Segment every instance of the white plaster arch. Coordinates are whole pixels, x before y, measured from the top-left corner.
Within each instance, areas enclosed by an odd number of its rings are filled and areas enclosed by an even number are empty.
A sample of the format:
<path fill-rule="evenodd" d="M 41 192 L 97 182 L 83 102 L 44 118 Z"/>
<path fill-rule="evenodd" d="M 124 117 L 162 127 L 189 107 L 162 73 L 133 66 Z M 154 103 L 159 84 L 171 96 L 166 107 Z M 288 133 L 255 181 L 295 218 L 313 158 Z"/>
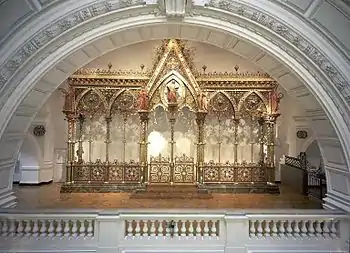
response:
<path fill-rule="evenodd" d="M 298 84 L 287 90 L 293 95 L 305 100 L 316 98 L 331 121 L 324 121 L 336 135 L 328 136 L 317 135 L 322 139 L 320 143 L 327 162 L 329 186 L 327 201 L 328 206 L 337 206 L 350 211 L 349 201 L 350 189 L 348 164 L 350 160 L 348 152 L 350 146 L 349 117 L 347 99 L 348 87 L 339 85 L 349 81 L 349 67 L 343 54 L 338 50 L 339 46 L 330 46 L 327 40 L 314 28 L 293 14 L 268 1 L 263 6 L 257 1 L 228 1 L 229 4 L 241 4 L 238 9 L 228 8 L 222 5 L 206 8 L 201 6 L 194 8 L 192 15 L 180 20 L 168 20 L 162 14 L 156 15 L 154 4 L 121 8 L 112 6 L 92 16 L 93 10 L 89 9 L 91 16 L 86 18 L 79 16 L 82 21 L 77 24 L 60 24 L 63 31 L 53 39 L 40 41 L 37 36 L 28 43 L 29 36 L 41 30 L 43 35 L 48 33 L 47 24 L 58 17 L 66 18 L 68 11 L 82 15 L 82 10 L 94 0 L 87 1 L 74 1 L 74 5 L 65 4 L 65 8 L 53 8 L 41 16 L 41 21 L 30 32 L 25 30 L 26 26 L 6 41 L 0 52 L 1 59 L 6 59 L 0 77 L 2 86 L 0 100 L 2 105 L 0 113 L 1 138 L 0 147 L 7 147 L 0 150 L 0 159 L 4 161 L 1 170 L 7 171 L 6 175 L 13 173 L 13 158 L 17 153 L 29 124 L 36 112 L 54 89 L 79 67 L 113 49 L 137 42 L 153 39 L 173 37 L 195 40 L 215 45 L 230 50 L 230 45 L 239 38 L 240 43 L 251 43 L 284 64 L 289 80 L 283 75 L 271 73 L 282 85 L 289 86 L 291 81 Z M 297 32 L 301 35 L 301 39 L 308 38 L 317 44 L 317 48 L 310 48 L 314 52 L 322 52 L 322 57 L 317 55 L 316 59 L 306 51 L 287 40 L 280 33 Z M 283 24 L 278 27 L 268 27 L 265 22 L 261 22 L 261 12 L 265 13 L 270 19 Z M 249 18 L 245 14 L 258 7 L 260 8 L 259 19 L 253 19 L 254 15 Z M 321 110 L 316 100 L 311 110 Z M 338 90 L 333 87 L 333 83 L 337 84 Z M 254 61 L 255 56 L 247 57 Z M 282 15 L 286 20 L 279 20 Z M 151 27 L 157 25 L 159 30 Z M 24 44 L 27 51 L 23 50 Z"/>

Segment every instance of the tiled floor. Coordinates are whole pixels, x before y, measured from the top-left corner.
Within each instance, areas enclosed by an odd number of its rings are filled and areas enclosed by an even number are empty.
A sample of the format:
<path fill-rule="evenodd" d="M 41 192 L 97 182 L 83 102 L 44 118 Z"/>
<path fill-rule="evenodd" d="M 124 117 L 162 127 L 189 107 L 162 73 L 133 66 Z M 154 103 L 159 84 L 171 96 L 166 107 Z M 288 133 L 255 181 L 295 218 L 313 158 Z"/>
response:
<path fill-rule="evenodd" d="M 140 199 L 130 198 L 130 193 L 79 193 L 59 194 L 60 184 L 52 184 L 41 186 L 14 186 L 14 190 L 19 199 L 18 208 L 29 209 L 54 208 L 199 208 L 222 209 L 245 209 L 252 208 L 261 209 L 270 208 L 287 209 L 291 208 L 300 209 L 308 209 L 321 208 L 320 203 L 308 199 L 309 198 L 293 192 L 281 186 L 281 195 L 261 194 L 229 194 L 218 193 L 212 194 L 213 198 L 207 199 L 156 199 L 152 198 L 148 199 Z"/>

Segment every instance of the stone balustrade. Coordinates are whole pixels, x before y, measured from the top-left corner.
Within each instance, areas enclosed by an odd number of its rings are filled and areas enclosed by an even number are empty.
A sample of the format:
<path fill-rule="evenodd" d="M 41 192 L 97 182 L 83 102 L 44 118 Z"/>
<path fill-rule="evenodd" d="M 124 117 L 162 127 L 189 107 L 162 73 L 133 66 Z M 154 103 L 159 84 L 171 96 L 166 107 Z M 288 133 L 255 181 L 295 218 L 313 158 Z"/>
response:
<path fill-rule="evenodd" d="M 49 252 L 58 248 L 62 251 L 78 250 L 82 252 L 117 252 L 117 250 L 132 250 L 133 252 L 152 249 L 156 247 L 164 251 L 183 247 L 198 251 L 219 248 L 227 252 L 246 252 L 253 248 L 268 249 L 272 247 L 279 250 L 287 250 L 288 245 L 292 245 L 301 252 L 306 252 L 314 250 L 332 250 L 346 249 L 346 243 L 350 236 L 349 214 L 310 210 L 287 210 L 283 211 L 269 210 L 248 212 L 228 212 L 219 210 L 214 213 L 207 210 L 186 210 L 166 211 L 152 210 L 145 212 L 137 210 L 118 210 L 106 212 L 88 211 L 36 211 L 24 213 L 19 211 L 6 209 L 0 215 L 0 252 L 16 252 L 22 249 L 33 252 L 42 251 Z"/>
<path fill-rule="evenodd" d="M 271 217 L 262 218 L 261 215 L 257 216 L 249 216 L 249 238 L 265 239 L 267 238 L 278 239 L 282 238 L 286 239 L 290 238 L 297 239 L 306 239 L 304 238 L 313 239 L 335 239 L 339 238 L 339 224 L 340 220 L 335 217 L 319 216 L 321 217 L 312 216 L 308 217 L 306 216 L 302 218 L 300 217 L 296 217 L 294 218 L 289 216 L 277 217 Z"/>
<path fill-rule="evenodd" d="M 181 239 L 199 239 L 206 240 L 219 239 L 219 230 L 220 220 L 215 219 L 215 217 L 207 219 L 190 219 L 187 217 L 180 218 L 178 217 L 173 220 L 169 219 L 165 220 L 164 218 L 156 219 L 128 220 L 125 221 L 126 230 L 125 234 L 125 238 L 134 240 L 143 239 L 170 239 L 174 238 Z"/>

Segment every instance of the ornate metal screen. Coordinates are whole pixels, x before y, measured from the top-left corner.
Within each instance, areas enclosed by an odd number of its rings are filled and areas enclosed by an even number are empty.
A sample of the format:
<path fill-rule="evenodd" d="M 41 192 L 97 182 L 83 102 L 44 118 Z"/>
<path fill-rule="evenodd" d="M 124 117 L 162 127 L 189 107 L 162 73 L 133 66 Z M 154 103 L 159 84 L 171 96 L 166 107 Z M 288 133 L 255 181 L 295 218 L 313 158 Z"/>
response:
<path fill-rule="evenodd" d="M 192 59 L 193 54 L 183 41 L 171 39 L 163 42 L 156 51 L 155 63 L 152 69 L 132 72 L 114 71 L 110 64 L 108 70 L 80 69 L 69 78 L 67 88 L 61 91 L 66 95 L 64 110 L 68 123 L 67 185 L 82 184 L 198 184 L 202 185 L 210 184 L 270 182 L 274 180 L 274 157 L 275 123 L 279 113 L 278 105 L 282 95 L 276 91 L 277 83 L 265 73 L 239 73 L 237 66 L 233 73 L 206 73 L 205 65 L 202 72 L 195 69 Z"/>

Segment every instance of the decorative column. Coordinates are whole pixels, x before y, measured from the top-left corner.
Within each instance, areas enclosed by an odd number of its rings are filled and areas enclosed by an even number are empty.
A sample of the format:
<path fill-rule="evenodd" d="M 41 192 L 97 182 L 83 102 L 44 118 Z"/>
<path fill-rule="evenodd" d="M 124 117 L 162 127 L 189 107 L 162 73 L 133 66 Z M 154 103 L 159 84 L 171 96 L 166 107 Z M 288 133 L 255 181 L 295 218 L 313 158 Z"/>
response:
<path fill-rule="evenodd" d="M 124 164 L 126 161 L 126 146 L 127 142 L 126 137 L 126 130 L 127 118 L 128 114 L 125 112 L 123 112 L 123 153 L 122 160 Z"/>
<path fill-rule="evenodd" d="M 265 155 L 264 152 L 264 127 L 265 121 L 264 117 L 260 116 L 258 120 L 259 128 L 259 142 L 260 146 L 259 155 L 259 162 L 261 165 L 264 164 Z"/>
<path fill-rule="evenodd" d="M 250 156 L 251 154 L 250 158 L 250 162 L 253 163 L 254 161 L 254 145 L 255 143 L 253 133 L 254 122 L 255 118 L 253 117 L 251 117 L 250 132 Z"/>
<path fill-rule="evenodd" d="M 207 115 L 207 111 L 198 111 L 196 114 L 196 122 L 198 127 L 197 140 L 197 183 L 202 184 L 203 184 L 203 168 L 202 168 L 204 161 L 205 142 L 204 138 L 205 134 L 205 119 Z"/>
<path fill-rule="evenodd" d="M 221 123 L 221 114 L 222 113 L 218 112 L 218 128 L 219 126 L 218 133 L 219 136 L 218 141 L 218 161 L 220 165 L 221 162 L 221 150 L 222 138 Z"/>
<path fill-rule="evenodd" d="M 149 112 L 145 110 L 142 110 L 138 111 L 140 119 L 140 131 L 139 152 L 139 160 L 141 164 L 142 168 L 142 173 L 143 177 L 141 181 L 141 182 L 148 183 L 148 177 L 147 179 L 148 174 L 147 167 L 148 145 L 147 135 L 148 131 L 148 129 Z"/>
<path fill-rule="evenodd" d="M 168 116 L 170 124 L 170 142 L 169 140 L 170 146 L 170 163 L 171 171 L 173 171 L 174 167 L 174 151 L 175 151 L 174 147 L 176 142 L 175 143 L 174 136 L 174 128 L 176 120 L 178 106 L 177 103 L 169 103 L 168 106 L 168 110 L 169 114 Z M 171 185 L 173 182 L 173 178 L 171 178 Z M 173 174 L 172 172 L 171 175 Z"/>
<path fill-rule="evenodd" d="M 274 158 L 275 138 L 275 124 L 276 120 L 279 115 L 280 114 L 272 114 L 267 116 L 266 121 L 266 128 L 267 134 L 266 132 L 267 142 L 267 160 L 266 164 L 270 169 L 268 175 L 268 179 L 270 182 L 274 182 L 274 177 L 275 173 L 274 168 Z"/>
<path fill-rule="evenodd" d="M 66 179 L 66 183 L 71 183 L 73 180 L 73 167 L 75 160 L 75 147 L 76 139 L 75 141 L 76 129 L 76 120 L 75 113 L 68 111 L 64 111 L 68 124 L 67 145 L 67 158 Z"/>
<path fill-rule="evenodd" d="M 83 163 L 83 159 L 82 156 L 84 152 L 83 149 L 83 128 L 85 120 L 85 119 L 84 115 L 80 114 L 78 118 L 79 125 L 78 138 L 78 148 L 77 153 L 78 159 L 78 163 Z"/>
<path fill-rule="evenodd" d="M 106 149 L 105 160 L 108 164 L 109 160 L 109 146 L 111 142 L 110 137 L 110 124 L 112 120 L 112 117 L 110 116 L 106 116 L 105 121 L 106 119 L 106 134 L 105 139 Z"/>
<path fill-rule="evenodd" d="M 238 131 L 239 119 L 233 119 L 234 125 L 234 148 L 233 152 L 234 156 L 234 164 L 237 164 L 238 162 Z"/>

